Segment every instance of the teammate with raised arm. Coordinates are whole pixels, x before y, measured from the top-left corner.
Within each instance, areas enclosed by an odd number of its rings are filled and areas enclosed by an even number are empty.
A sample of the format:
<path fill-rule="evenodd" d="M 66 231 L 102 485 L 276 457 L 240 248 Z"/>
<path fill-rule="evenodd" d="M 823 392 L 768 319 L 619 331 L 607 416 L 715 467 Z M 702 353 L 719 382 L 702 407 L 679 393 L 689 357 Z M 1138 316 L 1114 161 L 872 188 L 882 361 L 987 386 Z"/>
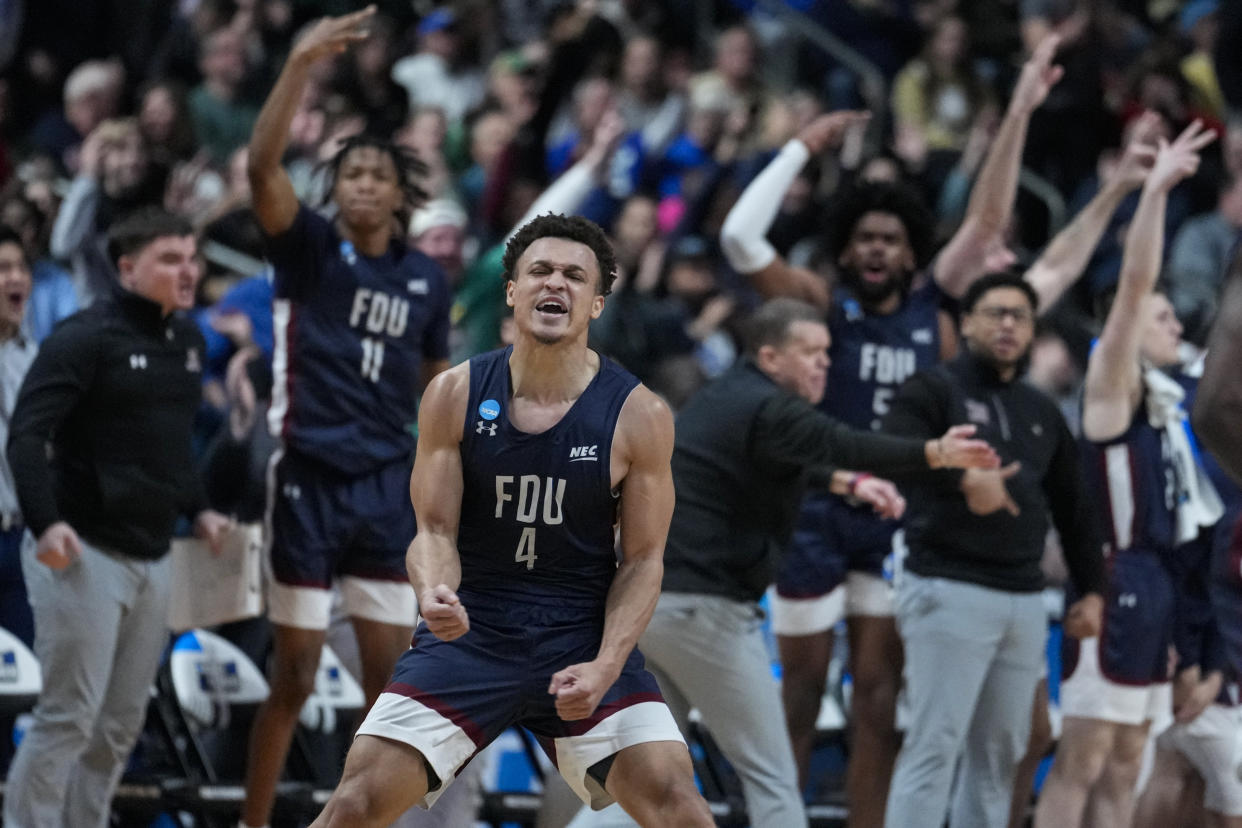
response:
<path fill-rule="evenodd" d="M 1037 805 L 1037 826 L 1129 826 L 1133 810 L 1133 791 L 1151 721 L 1170 709 L 1169 677 L 1172 636 L 1173 585 L 1161 557 L 1220 518 L 1220 501 L 1196 462 L 1186 435 L 1181 386 L 1163 372 L 1178 365 L 1181 328 L 1166 297 L 1155 290 L 1162 260 L 1165 212 L 1169 190 L 1197 170 L 1200 150 L 1216 137 L 1196 120 L 1171 143 L 1162 139 L 1128 232 L 1118 290 L 1101 335 L 1089 361 L 1084 393 L 1083 432 L 1087 446 L 1085 468 L 1100 499 L 1096 511 L 1103 525 L 1109 575 L 1101 636 L 1067 644 L 1061 698 L 1064 725 L 1054 765 Z M 1091 798 L 1091 818 L 1083 817 Z"/>
<path fill-rule="evenodd" d="M 866 117 L 865 113 L 839 112 L 820 117 L 789 142 L 743 193 L 722 227 L 722 246 L 733 267 L 748 277 L 763 296 L 791 296 L 809 301 L 827 313 L 832 345 L 827 394 L 821 404 L 827 413 L 855 427 L 876 429 L 896 388 L 908 377 L 956 352 L 953 316 L 941 309 L 943 296 L 959 297 L 978 276 L 1009 264 L 993 254 L 1003 251 L 1002 234 L 1009 223 L 1028 122 L 1062 72 L 1052 62 L 1058 39 L 1049 37 L 1026 64 L 974 189 L 964 223 L 924 274 L 920 270 L 930 254 L 931 218 L 915 194 L 895 185 L 862 184 L 837 201 L 831 253 L 841 276 L 834 290 L 817 272 L 789 265 L 764 238 L 787 189 L 809 158 L 839 144 L 848 128 Z M 902 656 L 894 621 L 891 591 L 882 574 L 896 527 L 837 496 L 826 494 L 807 497 L 794 541 L 778 575 L 772 622 L 780 642 L 786 715 L 801 773 L 805 777 L 832 646 L 832 629 L 843 613 L 848 616 L 853 684 L 853 738 L 847 788 L 852 826 L 879 826 L 899 741 L 894 724 L 895 701 L 901 678 Z"/>
<path fill-rule="evenodd" d="M 418 452 L 409 488 L 420 526 L 406 557 L 423 618 L 389 685 L 358 731 L 338 789 L 314 826 L 383 826 L 414 803 L 432 804 L 464 764 L 505 729 L 518 723 L 534 733 L 572 789 L 595 809 L 616 801 L 643 826 L 711 826 L 713 818 L 695 787 L 686 745 L 635 645 L 656 606 L 663 570 L 663 550 L 675 499 L 670 467 L 674 428 L 668 407 L 627 372 L 587 347 L 589 320 L 598 317 L 615 276 L 615 259 L 601 229 L 579 217 L 540 216 L 511 238 L 505 256 L 507 302 L 514 310 L 516 342 L 508 348 L 475 357 L 433 380 L 423 401 Z M 620 526 L 620 564 L 614 551 L 614 523 Z"/>
<path fill-rule="evenodd" d="M 271 573 L 267 603 L 275 634 L 270 693 L 252 727 L 242 822 L 249 826 L 266 826 L 300 710 L 313 688 L 336 583 L 357 636 L 362 665 L 362 682 L 369 704 L 379 695 L 408 639 L 417 615 L 415 596 L 404 573 L 405 544 L 416 528 L 407 493 L 419 394 L 427 381 L 448 366 L 449 292 L 446 276 L 428 256 L 405 245 L 409 214 L 424 197 L 418 182 L 423 166 L 410 154 L 381 137 L 349 137 L 328 166 L 333 219 L 300 204 L 281 161 L 294 115 L 313 64 L 363 39 L 374 6 L 356 13 L 318 21 L 295 44 L 259 116 L 250 144 L 248 169 L 256 217 L 267 239 L 268 256 L 274 267 L 275 379 L 268 423 L 282 444 L 270 463 L 268 484 Z"/>

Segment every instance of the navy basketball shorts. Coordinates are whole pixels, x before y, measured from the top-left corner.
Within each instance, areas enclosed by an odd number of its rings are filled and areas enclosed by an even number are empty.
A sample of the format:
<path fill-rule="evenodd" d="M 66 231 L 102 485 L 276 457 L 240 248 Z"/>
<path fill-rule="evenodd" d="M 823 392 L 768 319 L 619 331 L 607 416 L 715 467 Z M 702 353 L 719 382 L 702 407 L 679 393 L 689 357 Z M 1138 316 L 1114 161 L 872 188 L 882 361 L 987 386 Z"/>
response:
<path fill-rule="evenodd" d="M 336 586 L 339 590 L 345 613 L 352 617 L 412 627 L 416 618 L 416 600 L 405 569 L 405 552 L 415 533 L 415 519 L 409 496 L 410 465 L 407 461 L 394 462 L 366 475 L 349 476 L 292 452 L 277 450 L 268 466 L 268 615 L 274 623 L 305 629 L 327 630 Z"/>
<path fill-rule="evenodd" d="M 841 497 L 818 492 L 804 499 L 792 539 L 781 561 L 771 602 L 773 630 L 780 635 L 808 635 L 831 629 L 844 615 L 891 617 L 893 613 L 892 585 L 885 577 L 886 562 L 892 553 L 898 523 L 881 519 L 867 506 L 854 506 Z"/>
<path fill-rule="evenodd" d="M 1078 641 L 1066 635 L 1062 644 L 1061 708 L 1063 715 L 1128 724 L 1141 724 L 1145 721 L 1162 722 L 1171 716 L 1170 655 L 1173 633 L 1174 586 L 1157 553 L 1131 551 L 1113 554 L 1108 561 L 1108 575 L 1103 622 L 1099 637 Z"/>
<path fill-rule="evenodd" d="M 458 592 L 471 621 L 468 634 L 449 642 L 440 641 L 420 622 L 411 648 L 399 659 L 392 679 L 357 732 L 409 744 L 420 752 L 436 775 L 422 806 L 429 807 L 447 788 L 469 760 L 510 726 L 522 726 L 532 733 L 570 787 L 596 811 L 612 803 L 601 774 L 590 769 L 625 748 L 647 742 L 684 742 L 653 676 L 645 670 L 643 656 L 635 649 L 620 675 L 589 718 L 571 722 L 560 719 L 548 688 L 552 675 L 565 667 L 594 659 L 602 636 L 602 620 L 582 620 L 582 610 L 505 600 Z"/>

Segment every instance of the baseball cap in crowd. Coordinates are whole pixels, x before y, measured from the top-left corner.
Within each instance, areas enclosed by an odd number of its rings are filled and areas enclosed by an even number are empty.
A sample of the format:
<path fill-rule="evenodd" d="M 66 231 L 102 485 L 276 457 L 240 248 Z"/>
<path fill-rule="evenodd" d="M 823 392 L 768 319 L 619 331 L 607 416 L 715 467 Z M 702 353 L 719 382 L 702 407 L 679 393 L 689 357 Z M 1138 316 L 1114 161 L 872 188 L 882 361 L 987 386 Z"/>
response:
<path fill-rule="evenodd" d="M 668 251 L 667 258 L 669 266 L 687 261 L 708 261 L 711 257 L 712 250 L 708 241 L 700 235 L 689 234 L 679 238 Z"/>
<path fill-rule="evenodd" d="M 453 9 L 446 7 L 440 7 L 427 14 L 419 23 L 416 31 L 419 36 L 425 36 L 435 32 L 453 28 L 457 21 L 457 15 Z"/>

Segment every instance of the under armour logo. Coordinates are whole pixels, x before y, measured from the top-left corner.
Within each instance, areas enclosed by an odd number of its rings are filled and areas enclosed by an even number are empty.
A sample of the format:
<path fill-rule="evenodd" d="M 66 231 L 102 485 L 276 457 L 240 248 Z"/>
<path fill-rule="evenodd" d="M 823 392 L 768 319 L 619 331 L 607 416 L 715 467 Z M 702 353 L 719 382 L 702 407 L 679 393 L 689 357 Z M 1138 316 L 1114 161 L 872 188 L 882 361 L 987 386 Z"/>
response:
<path fill-rule="evenodd" d="M 147 357 L 143 354 L 131 354 L 129 358 L 130 368 L 136 370 L 147 368 Z"/>
<path fill-rule="evenodd" d="M 1132 608 L 1137 606 L 1137 595 L 1133 593 L 1124 593 L 1118 596 L 1118 604 L 1119 606 Z"/>
<path fill-rule="evenodd" d="M 477 422 L 476 429 L 476 434 L 482 434 L 486 433 L 490 436 L 495 436 L 497 425 L 496 423 L 488 423 L 482 420 Z"/>
<path fill-rule="evenodd" d="M 293 484 L 286 484 L 282 487 L 282 491 L 286 498 L 295 500 L 300 499 L 301 493 L 300 486 Z"/>

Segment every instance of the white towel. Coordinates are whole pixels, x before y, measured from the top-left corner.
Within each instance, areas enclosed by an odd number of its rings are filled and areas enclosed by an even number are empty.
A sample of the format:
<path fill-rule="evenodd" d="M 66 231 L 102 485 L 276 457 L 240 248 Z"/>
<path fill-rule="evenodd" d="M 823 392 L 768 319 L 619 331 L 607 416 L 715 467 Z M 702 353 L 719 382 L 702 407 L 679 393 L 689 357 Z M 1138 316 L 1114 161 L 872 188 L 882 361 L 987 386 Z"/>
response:
<path fill-rule="evenodd" d="M 1176 508 L 1176 542 L 1180 544 L 1194 539 L 1199 534 L 1200 528 L 1214 525 L 1223 515 L 1223 505 L 1210 479 L 1197 461 L 1190 441 L 1188 419 L 1183 403 L 1185 392 L 1179 383 L 1155 367 L 1146 367 L 1143 375 L 1149 422 L 1154 427 L 1165 431 L 1179 487 Z"/>

